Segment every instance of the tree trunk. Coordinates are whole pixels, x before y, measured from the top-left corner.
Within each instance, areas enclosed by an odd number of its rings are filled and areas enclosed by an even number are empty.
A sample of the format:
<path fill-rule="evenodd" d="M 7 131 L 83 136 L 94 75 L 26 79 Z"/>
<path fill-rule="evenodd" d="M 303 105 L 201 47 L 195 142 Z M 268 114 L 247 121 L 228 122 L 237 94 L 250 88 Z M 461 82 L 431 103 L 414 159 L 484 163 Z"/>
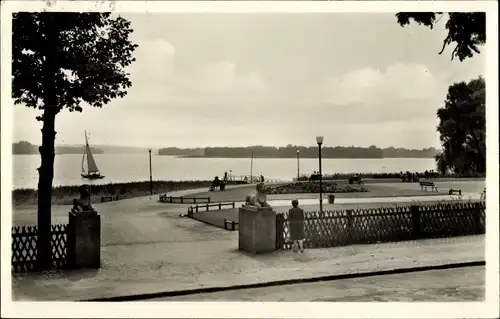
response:
<path fill-rule="evenodd" d="M 42 144 L 39 148 L 41 159 L 41 165 L 39 169 L 38 198 L 38 207 L 37 222 L 38 228 L 37 255 L 38 267 L 40 271 L 52 268 L 51 229 L 51 210 L 52 186 L 54 171 L 55 147 L 55 114 L 49 109 L 45 109 L 43 117 L 44 121 L 42 132 Z"/>
<path fill-rule="evenodd" d="M 485 173 L 486 169 L 486 159 L 485 152 L 483 152 L 483 149 L 479 140 L 475 133 L 475 129 L 471 126 L 469 126 L 470 133 L 474 141 L 481 162 L 480 165 L 475 164 L 480 167 L 479 168 L 479 173 Z"/>
<path fill-rule="evenodd" d="M 44 111 L 42 117 L 43 122 L 42 133 L 42 145 L 38 148 L 41 156 L 41 165 L 39 169 L 38 198 L 38 202 L 37 223 L 38 227 L 37 250 L 37 266 L 38 270 L 44 270 L 52 268 L 51 227 L 52 184 L 54 172 L 55 144 L 55 118 L 58 111 L 55 82 L 57 67 L 57 52 L 58 32 L 55 25 L 53 13 L 44 13 L 45 16 L 43 20 L 45 29 L 44 55 L 45 59 L 43 67 L 43 107 Z"/>

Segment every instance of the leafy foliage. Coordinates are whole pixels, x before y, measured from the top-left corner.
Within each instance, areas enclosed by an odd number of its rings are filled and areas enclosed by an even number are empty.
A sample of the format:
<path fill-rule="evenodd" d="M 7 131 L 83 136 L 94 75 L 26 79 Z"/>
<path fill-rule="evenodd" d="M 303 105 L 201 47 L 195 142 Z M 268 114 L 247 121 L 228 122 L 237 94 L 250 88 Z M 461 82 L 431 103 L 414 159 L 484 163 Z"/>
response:
<path fill-rule="evenodd" d="M 81 103 L 85 102 L 94 107 L 100 107 L 117 97 L 125 97 L 127 88 L 132 85 L 124 69 L 135 60 L 132 55 L 137 45 L 130 43 L 128 37 L 131 32 L 130 22 L 120 17 L 112 19 L 109 13 L 43 12 L 42 13 L 20 12 L 13 14 L 13 60 L 12 65 L 13 75 L 12 92 L 15 103 L 39 109 L 49 107 L 57 114 L 62 108 L 67 108 L 71 111 L 82 111 Z M 43 67 L 49 53 L 56 62 L 54 78 L 55 105 L 46 105 L 43 100 L 44 88 L 48 70 Z M 48 44 L 49 37 L 56 38 Z"/>
<path fill-rule="evenodd" d="M 451 12 L 446 15 L 448 15 L 448 20 L 445 27 L 448 31 L 448 36 L 444 39 L 442 48 L 439 54 L 443 53 L 446 47 L 454 43 L 456 44 L 451 55 L 451 59 L 457 57 L 461 61 L 472 57 L 474 53 L 480 54 L 479 46 L 485 45 L 486 39 L 486 12 L 468 12 L 464 13 L 458 12 Z M 440 12 L 401 12 L 396 14 L 398 23 L 403 27 L 410 24 L 412 20 L 421 25 L 427 26 L 432 29 L 434 26 L 445 14 Z"/>
<path fill-rule="evenodd" d="M 440 122 L 437 130 L 440 134 L 440 138 L 443 148 L 442 153 L 436 156 L 438 169 L 442 172 L 452 171 L 456 173 L 484 173 L 486 170 L 486 162 L 485 158 L 486 152 L 485 144 L 486 136 L 485 109 L 485 83 L 484 78 L 480 77 L 467 83 L 463 82 L 455 83 L 449 87 L 447 96 L 444 107 L 440 108 L 437 113 Z"/>

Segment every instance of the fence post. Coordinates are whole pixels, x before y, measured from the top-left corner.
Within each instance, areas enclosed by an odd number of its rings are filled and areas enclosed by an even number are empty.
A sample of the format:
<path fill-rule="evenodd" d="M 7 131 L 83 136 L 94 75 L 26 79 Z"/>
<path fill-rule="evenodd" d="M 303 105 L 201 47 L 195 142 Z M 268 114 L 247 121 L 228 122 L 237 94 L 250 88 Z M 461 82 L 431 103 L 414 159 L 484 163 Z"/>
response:
<path fill-rule="evenodd" d="M 352 244 L 353 240 L 352 232 L 353 216 L 353 209 L 347 209 L 346 212 L 346 232 L 347 238 L 349 243 Z"/>
<path fill-rule="evenodd" d="M 182 205 L 183 203 L 183 196 L 180 196 L 180 199 Z"/>
<path fill-rule="evenodd" d="M 235 202 L 232 202 L 232 208 L 235 208 Z"/>
<path fill-rule="evenodd" d="M 205 209 L 206 207 L 206 211 L 210 210 L 209 209 L 209 205 L 207 203 Z"/>
<path fill-rule="evenodd" d="M 283 249 L 284 243 L 283 233 L 284 231 L 284 214 L 282 213 L 277 213 L 276 216 L 276 249 Z"/>
<path fill-rule="evenodd" d="M 171 204 L 173 199 L 171 195 L 170 197 L 170 202 Z"/>
<path fill-rule="evenodd" d="M 410 206 L 411 218 L 411 231 L 410 238 L 413 240 L 419 239 L 421 236 L 421 216 L 420 207 L 417 205 L 412 205 Z"/>
<path fill-rule="evenodd" d="M 212 202 L 211 201 L 210 197 L 208 197 L 208 203 Z"/>
<path fill-rule="evenodd" d="M 222 206 L 221 202 L 219 202 L 219 210 L 221 210 Z"/>
<path fill-rule="evenodd" d="M 194 204 L 196 204 L 196 197 L 194 197 L 193 200 Z"/>
<path fill-rule="evenodd" d="M 198 212 L 198 205 L 195 206 L 195 211 Z"/>
<path fill-rule="evenodd" d="M 484 233 L 481 223 L 481 216 L 482 210 L 479 202 L 475 202 L 477 203 L 474 203 L 473 216 L 474 220 L 475 232 L 476 234 L 480 234 Z"/>
<path fill-rule="evenodd" d="M 234 232 L 235 228 L 235 221 L 232 221 L 232 229 Z"/>

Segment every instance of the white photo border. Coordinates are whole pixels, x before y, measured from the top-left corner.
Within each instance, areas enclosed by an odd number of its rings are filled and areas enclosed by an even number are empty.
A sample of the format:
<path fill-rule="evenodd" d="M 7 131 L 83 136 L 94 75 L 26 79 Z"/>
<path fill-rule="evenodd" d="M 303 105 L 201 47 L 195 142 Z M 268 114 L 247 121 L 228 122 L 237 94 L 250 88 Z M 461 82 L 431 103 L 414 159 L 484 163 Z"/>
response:
<path fill-rule="evenodd" d="M 1 128 L 1 195 L 2 226 L 1 248 L 2 263 L 1 272 L 1 301 L 2 317 L 43 317 L 60 318 L 64 317 L 83 318 L 97 317 L 102 318 L 118 317 L 131 318 L 203 317 L 208 318 L 285 318 L 478 318 L 499 317 L 499 216 L 498 189 L 499 182 L 498 105 L 498 3 L 494 1 L 289 1 L 60 1 L 1 1 L 1 77 L 2 89 Z M 485 255 L 486 259 L 485 302 L 455 302 L 443 303 L 415 302 L 383 303 L 371 302 L 357 303 L 259 302 L 129 302 L 125 303 L 37 302 L 15 302 L 11 301 L 10 230 L 12 219 L 11 213 L 12 169 L 12 139 L 11 54 L 12 11 L 110 11 L 124 13 L 229 13 L 236 12 L 259 13 L 380 12 L 422 11 L 443 12 L 487 11 L 487 42 L 482 53 L 487 56 L 485 75 L 487 98 L 487 173 L 486 184 L 488 189 Z"/>

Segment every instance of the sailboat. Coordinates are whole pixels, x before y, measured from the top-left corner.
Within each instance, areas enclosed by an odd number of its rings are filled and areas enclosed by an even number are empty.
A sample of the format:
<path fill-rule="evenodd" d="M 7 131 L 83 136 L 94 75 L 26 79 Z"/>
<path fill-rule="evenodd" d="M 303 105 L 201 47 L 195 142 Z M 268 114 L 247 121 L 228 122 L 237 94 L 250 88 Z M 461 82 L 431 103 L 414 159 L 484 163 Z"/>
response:
<path fill-rule="evenodd" d="M 86 144 L 82 159 L 82 165 L 81 163 L 82 172 L 81 176 L 84 178 L 89 179 L 101 179 L 105 177 L 106 176 L 101 175 L 99 171 L 95 161 L 92 154 L 91 149 L 88 142 L 87 134 L 85 131 L 85 140 Z M 86 158 L 87 160 L 87 170 L 86 172 L 84 166 L 85 158 Z"/>

